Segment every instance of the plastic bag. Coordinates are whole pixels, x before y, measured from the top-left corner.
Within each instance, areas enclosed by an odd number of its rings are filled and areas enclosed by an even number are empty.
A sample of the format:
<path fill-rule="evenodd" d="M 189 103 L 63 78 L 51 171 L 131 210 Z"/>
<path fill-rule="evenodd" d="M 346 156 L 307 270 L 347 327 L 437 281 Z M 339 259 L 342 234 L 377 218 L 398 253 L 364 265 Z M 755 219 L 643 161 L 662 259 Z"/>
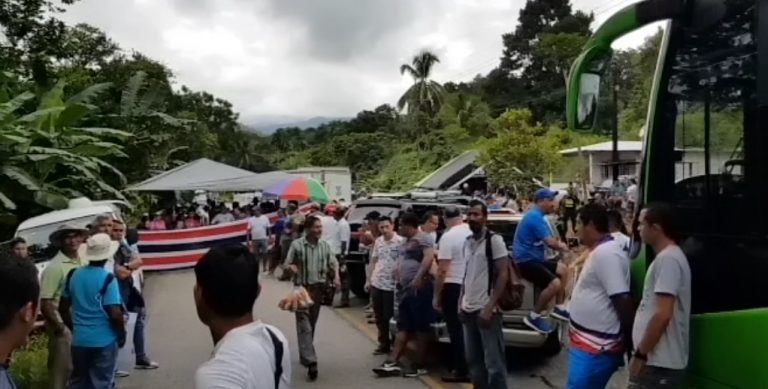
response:
<path fill-rule="evenodd" d="M 280 309 L 293 312 L 300 309 L 305 309 L 309 307 L 314 304 L 314 302 L 309 295 L 307 291 L 304 287 L 295 286 L 288 295 L 279 301 L 278 306 Z"/>

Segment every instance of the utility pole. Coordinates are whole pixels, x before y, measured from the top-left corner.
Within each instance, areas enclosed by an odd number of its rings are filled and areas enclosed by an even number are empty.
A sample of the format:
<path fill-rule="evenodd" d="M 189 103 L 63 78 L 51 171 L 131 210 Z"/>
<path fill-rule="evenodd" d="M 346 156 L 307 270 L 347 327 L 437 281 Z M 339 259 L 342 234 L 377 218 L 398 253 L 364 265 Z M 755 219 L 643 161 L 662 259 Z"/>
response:
<path fill-rule="evenodd" d="M 618 94 L 619 88 L 618 79 L 619 81 L 618 69 L 614 67 L 613 78 L 613 93 L 614 115 L 614 119 L 612 129 L 612 178 L 614 187 L 618 183 L 619 175 L 619 161 L 618 138 L 619 117 Z"/>

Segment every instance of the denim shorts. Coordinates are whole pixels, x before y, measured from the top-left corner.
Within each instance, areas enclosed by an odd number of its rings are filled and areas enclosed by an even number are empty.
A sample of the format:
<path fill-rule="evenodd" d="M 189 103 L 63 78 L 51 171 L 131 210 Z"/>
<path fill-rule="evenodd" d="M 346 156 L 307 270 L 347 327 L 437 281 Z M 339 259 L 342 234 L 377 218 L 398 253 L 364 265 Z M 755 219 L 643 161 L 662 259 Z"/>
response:
<path fill-rule="evenodd" d="M 430 284 L 416 291 L 410 288 L 399 291 L 402 295 L 398 307 L 398 312 L 397 327 L 399 331 L 410 332 L 431 332 L 431 325 L 435 320 L 435 316 L 432 304 L 433 292 L 433 286 Z"/>

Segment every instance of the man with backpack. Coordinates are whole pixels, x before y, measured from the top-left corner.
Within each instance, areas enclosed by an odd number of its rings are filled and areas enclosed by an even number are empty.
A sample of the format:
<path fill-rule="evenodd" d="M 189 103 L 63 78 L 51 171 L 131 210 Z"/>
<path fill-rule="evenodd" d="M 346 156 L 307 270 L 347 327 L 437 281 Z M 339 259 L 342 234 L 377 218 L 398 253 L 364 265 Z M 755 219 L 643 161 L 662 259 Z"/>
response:
<path fill-rule="evenodd" d="M 472 233 L 467 239 L 463 248 L 466 267 L 459 309 L 462 319 L 467 361 L 472 382 L 475 388 L 490 389 L 506 389 L 506 363 L 501 314 L 498 305 L 506 291 L 510 276 L 509 272 L 510 262 L 506 245 L 502 237 L 489 231 L 486 226 L 488 207 L 481 200 L 472 200 L 467 215 L 467 222 Z"/>
<path fill-rule="evenodd" d="M 202 323 L 209 328 L 215 346 L 212 357 L 197 369 L 194 386 L 199 389 L 219 388 L 224 389 L 288 389 L 291 385 L 291 360 L 287 340 L 280 330 L 254 318 L 253 307 L 261 289 L 259 282 L 259 261 L 245 246 L 237 244 L 214 247 L 199 260 L 195 267 L 194 299 L 198 315 Z"/>
<path fill-rule="evenodd" d="M 111 389 L 113 385 L 114 375 L 119 347 L 124 346 L 126 339 L 126 333 L 124 316 L 118 283 L 113 274 L 106 271 L 104 267 L 108 259 L 113 257 L 118 247 L 117 242 L 112 241 L 108 234 L 98 233 L 89 238 L 80 250 L 80 258 L 89 264 L 67 274 L 60 304 L 59 311 L 64 322 L 72 331 L 72 353 L 73 370 L 68 383 L 68 389 Z"/>

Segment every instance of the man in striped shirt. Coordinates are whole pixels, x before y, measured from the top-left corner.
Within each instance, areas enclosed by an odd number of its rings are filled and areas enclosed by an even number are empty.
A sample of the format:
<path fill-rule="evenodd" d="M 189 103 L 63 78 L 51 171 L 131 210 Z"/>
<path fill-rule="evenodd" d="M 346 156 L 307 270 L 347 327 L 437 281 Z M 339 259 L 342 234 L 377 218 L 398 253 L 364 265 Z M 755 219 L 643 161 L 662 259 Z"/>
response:
<path fill-rule="evenodd" d="M 296 325 L 299 347 L 300 363 L 308 369 L 308 378 L 314 382 L 318 375 L 317 358 L 313 343 L 315 329 L 319 315 L 323 293 L 328 284 L 328 280 L 332 277 L 334 281 L 334 286 L 338 289 L 340 285 L 339 270 L 338 262 L 329 243 L 320 239 L 322 232 L 322 223 L 320 219 L 314 216 L 308 216 L 304 223 L 305 236 L 294 240 L 291 245 L 284 265 L 290 269 L 294 275 L 294 285 L 304 287 L 314 302 L 310 307 L 296 311 Z"/>
<path fill-rule="evenodd" d="M 591 251 L 574 289 L 569 306 L 570 316 L 570 351 L 568 389 L 581 389 L 604 388 L 612 375 L 624 363 L 623 355 L 632 351 L 632 324 L 634 312 L 630 294 L 630 261 L 625 251 L 614 241 L 609 231 L 609 217 L 605 207 L 591 203 L 580 210 L 577 219 L 577 230 L 583 244 Z"/>

